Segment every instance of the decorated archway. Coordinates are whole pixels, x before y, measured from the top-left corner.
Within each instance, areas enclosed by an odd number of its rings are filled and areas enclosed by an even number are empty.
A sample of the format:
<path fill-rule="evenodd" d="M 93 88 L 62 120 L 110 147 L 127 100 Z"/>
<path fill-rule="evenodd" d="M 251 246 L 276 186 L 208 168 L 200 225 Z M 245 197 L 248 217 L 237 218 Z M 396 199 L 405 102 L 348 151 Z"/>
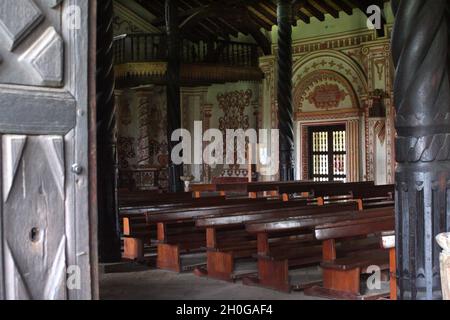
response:
<path fill-rule="evenodd" d="M 314 53 L 306 56 L 296 62 L 294 68 L 294 92 L 293 101 L 297 125 L 296 146 L 298 179 L 308 179 L 308 129 L 312 126 L 319 126 L 340 124 L 346 126 L 346 145 L 347 155 L 346 163 L 347 181 L 359 181 L 363 175 L 360 165 L 363 154 L 363 144 L 359 141 L 363 112 L 363 102 L 367 94 L 368 89 L 366 77 L 360 66 L 349 57 L 342 53 L 333 51 L 322 51 L 318 53 Z"/>

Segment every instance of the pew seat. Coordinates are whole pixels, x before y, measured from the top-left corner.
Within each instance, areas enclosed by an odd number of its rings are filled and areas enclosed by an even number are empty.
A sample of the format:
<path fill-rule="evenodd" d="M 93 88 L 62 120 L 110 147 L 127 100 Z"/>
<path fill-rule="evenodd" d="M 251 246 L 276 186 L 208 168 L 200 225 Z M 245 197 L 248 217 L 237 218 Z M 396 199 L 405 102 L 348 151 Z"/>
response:
<path fill-rule="evenodd" d="M 123 247 L 122 258 L 140 261 L 144 261 L 145 252 L 145 248 L 149 247 L 154 249 L 154 242 L 157 237 L 156 229 L 155 225 L 147 223 L 146 215 L 156 215 L 171 212 L 183 212 L 188 215 L 191 210 L 197 210 L 200 208 L 208 208 L 220 205 L 236 205 L 248 203 L 249 199 L 241 200 L 231 200 L 227 199 L 223 196 L 211 197 L 196 199 L 185 193 L 183 193 L 180 199 L 176 199 L 171 195 L 160 195 L 161 199 L 148 198 L 150 202 L 141 202 L 135 206 L 128 205 L 119 209 L 119 213 L 122 225 L 121 226 L 123 242 Z M 180 233 L 187 232 L 188 234 L 191 230 L 178 227 L 173 230 L 172 235 L 176 234 L 177 229 Z M 254 199 L 253 202 L 260 202 L 265 201 L 265 199 Z"/>
<path fill-rule="evenodd" d="M 361 276 L 374 271 L 367 267 L 376 266 L 381 273 L 389 269 L 389 252 L 381 248 L 380 233 L 393 230 L 395 226 L 394 212 L 393 208 L 377 209 L 365 210 L 361 212 L 370 212 L 381 211 L 382 215 L 362 215 L 355 219 L 353 219 L 320 225 L 315 227 L 315 235 L 317 239 L 322 241 L 322 248 L 323 259 L 321 266 L 323 273 L 323 287 L 315 286 L 305 291 L 306 295 L 311 295 L 337 299 L 355 299 L 359 300 L 368 299 L 377 299 L 381 297 L 389 296 L 389 291 L 373 293 L 365 291 L 362 285 Z M 337 241 L 345 241 L 356 237 L 364 237 L 371 238 L 379 243 L 378 248 L 366 251 L 362 251 L 342 257 L 338 256 Z"/>
<path fill-rule="evenodd" d="M 206 229 L 207 257 L 207 269 L 200 270 L 196 270 L 196 275 L 206 276 L 222 280 L 233 281 L 237 279 L 235 275 L 235 269 L 242 258 L 251 258 L 258 259 L 257 252 L 258 244 L 257 235 L 253 233 L 249 233 L 245 227 L 247 223 L 292 217 L 302 217 L 305 219 L 310 219 L 323 214 L 337 211 L 356 210 L 356 204 L 348 204 L 318 207 L 319 206 L 308 206 L 302 201 L 292 201 L 290 202 L 281 202 L 272 208 L 265 206 L 259 210 L 238 211 L 234 213 L 223 214 L 214 216 L 208 216 L 196 219 L 196 227 Z M 273 251 L 287 252 L 287 250 L 294 250 L 299 244 L 314 241 L 312 233 L 298 232 L 295 234 L 279 232 L 268 239 L 268 243 Z M 230 232 L 236 232 L 243 233 L 240 238 L 235 236 L 231 236 Z M 228 237 L 220 236 L 227 233 Z"/>
<path fill-rule="evenodd" d="M 378 265 L 383 270 L 387 270 L 389 266 L 389 253 L 385 250 L 372 250 L 372 251 L 360 253 L 336 259 L 332 261 L 324 261 L 320 264 L 322 268 L 338 270 L 346 271 L 351 270 L 358 268 L 362 270 L 372 265 Z M 364 271 L 361 272 L 364 273 Z"/>

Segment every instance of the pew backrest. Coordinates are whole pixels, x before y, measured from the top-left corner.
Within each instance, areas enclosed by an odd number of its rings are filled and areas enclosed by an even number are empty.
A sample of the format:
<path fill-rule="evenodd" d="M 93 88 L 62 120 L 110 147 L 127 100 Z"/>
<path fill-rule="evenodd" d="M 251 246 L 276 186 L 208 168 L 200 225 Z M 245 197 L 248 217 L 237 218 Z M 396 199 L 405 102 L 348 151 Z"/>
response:
<path fill-rule="evenodd" d="M 203 228 L 216 227 L 214 228 L 227 227 L 235 225 L 241 225 L 245 223 L 256 222 L 271 221 L 275 219 L 283 219 L 293 217 L 299 217 L 303 216 L 306 217 L 333 212 L 348 211 L 353 211 L 357 209 L 355 203 L 347 203 L 325 206 L 307 206 L 303 205 L 299 206 L 295 206 L 296 201 L 289 202 L 284 202 L 282 206 L 273 209 L 265 208 L 261 210 L 241 212 L 230 214 L 219 215 L 210 217 L 201 217 L 196 220 L 196 226 Z"/>
<path fill-rule="evenodd" d="M 313 228 L 319 225 L 341 221 L 345 221 L 355 219 L 366 216 L 371 217 L 377 217 L 381 216 L 383 217 L 389 214 L 385 207 L 381 209 L 374 209 L 362 211 L 357 211 L 356 209 L 349 211 L 326 210 L 320 214 L 311 215 L 310 217 L 306 216 L 300 217 L 291 217 L 279 219 L 275 219 L 264 221 L 251 222 L 246 224 L 246 230 L 250 233 L 259 233 L 263 232 L 272 233 L 292 231 L 308 228 Z"/>
<path fill-rule="evenodd" d="M 374 215 L 370 216 L 370 213 L 361 213 L 355 218 L 316 226 L 315 231 L 315 236 L 317 240 L 323 240 L 340 239 L 366 235 L 390 231 L 395 229 L 395 223 L 394 208 L 384 208 L 382 209 L 373 209 L 375 213 L 376 211 L 383 213 L 378 216 Z"/>

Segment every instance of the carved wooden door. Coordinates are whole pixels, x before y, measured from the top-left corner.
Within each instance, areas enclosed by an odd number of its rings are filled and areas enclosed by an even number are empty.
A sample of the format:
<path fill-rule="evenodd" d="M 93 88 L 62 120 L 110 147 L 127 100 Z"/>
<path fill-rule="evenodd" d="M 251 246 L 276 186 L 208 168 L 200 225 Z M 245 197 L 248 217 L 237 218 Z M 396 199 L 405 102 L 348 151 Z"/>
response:
<path fill-rule="evenodd" d="M 88 53 L 89 0 L 0 0 L 0 185 L 1 198 L 0 213 L 0 299 L 91 299 L 92 295 L 89 225 L 88 188 Z"/>

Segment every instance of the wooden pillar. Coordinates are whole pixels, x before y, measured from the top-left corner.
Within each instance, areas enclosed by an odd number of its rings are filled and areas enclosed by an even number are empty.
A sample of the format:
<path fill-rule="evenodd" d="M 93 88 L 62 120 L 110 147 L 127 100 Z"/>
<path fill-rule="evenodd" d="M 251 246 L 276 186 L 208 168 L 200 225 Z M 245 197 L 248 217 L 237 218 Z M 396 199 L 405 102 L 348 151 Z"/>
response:
<path fill-rule="evenodd" d="M 113 18 L 113 0 L 98 1 L 97 26 L 97 103 L 97 161 L 98 165 L 97 174 L 98 221 L 98 235 L 99 257 L 100 262 L 115 262 L 120 261 L 121 257 L 120 231 L 119 226 L 117 206 L 117 188 L 118 166 L 116 147 L 116 141 L 117 131 L 114 86 L 113 51 L 113 26 L 112 22 Z"/>
<path fill-rule="evenodd" d="M 446 11 L 448 4 L 447 0 L 393 0 L 392 5 L 396 18 L 392 41 L 393 58 L 396 69 L 395 89 L 396 127 L 397 132 L 396 145 L 396 214 L 398 295 L 398 299 L 442 299 L 439 269 L 439 249 L 434 239 L 437 234 L 450 230 L 449 190 L 450 180 L 450 95 L 448 67 L 448 46 L 449 38 L 447 28 Z"/>
<path fill-rule="evenodd" d="M 181 192 L 185 189 L 180 178 L 183 174 L 183 166 L 174 164 L 171 159 L 171 154 L 172 150 L 178 142 L 171 142 L 171 136 L 174 131 L 181 128 L 181 113 L 180 90 L 180 43 L 181 39 L 179 35 L 179 28 L 177 12 L 177 0 L 165 0 L 165 6 L 166 28 L 168 47 L 167 83 L 166 94 L 167 92 L 167 130 L 168 142 L 169 164 L 169 192 Z"/>
<path fill-rule="evenodd" d="M 278 82 L 277 91 L 280 138 L 279 148 L 280 168 L 280 180 L 283 181 L 295 180 L 294 142 L 292 94 L 292 5 L 290 0 L 279 0 L 277 8 L 278 34 Z"/>

